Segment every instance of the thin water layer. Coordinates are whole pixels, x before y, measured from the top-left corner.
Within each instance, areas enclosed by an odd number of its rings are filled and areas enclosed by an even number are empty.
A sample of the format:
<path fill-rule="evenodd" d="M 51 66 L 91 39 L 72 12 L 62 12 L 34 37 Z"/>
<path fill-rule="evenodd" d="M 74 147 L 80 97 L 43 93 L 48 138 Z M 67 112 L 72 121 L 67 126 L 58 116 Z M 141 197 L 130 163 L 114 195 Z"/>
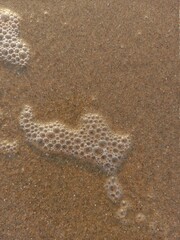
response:
<path fill-rule="evenodd" d="M 178 181 L 178 149 L 177 144 L 178 138 L 176 129 L 178 125 L 177 80 L 177 49 L 178 35 L 176 26 L 177 20 L 177 3 L 173 1 L 151 1 L 114 1 L 110 2 L 84 1 L 44 1 L 46 2 L 0 0 L 0 7 L 17 14 L 21 19 L 20 25 L 21 37 L 28 43 L 31 57 L 26 67 L 22 67 L 3 60 L 0 63 L 0 108 L 4 114 L 0 126 L 1 140 L 11 142 L 15 141 L 18 145 L 18 152 L 12 155 L 6 154 L 0 154 L 0 202 L 0 239 L 97 239 L 127 239 L 131 240 L 152 239 L 166 239 L 171 240 L 178 239 L 178 208 L 177 203 Z M 107 124 L 114 133 L 126 133 L 132 135 L 132 148 L 130 154 L 115 176 L 109 178 L 98 169 L 89 164 L 82 164 L 74 157 L 54 155 L 49 152 L 43 152 L 27 141 L 22 130 L 19 125 L 19 117 L 24 105 L 32 106 L 38 120 L 41 124 L 50 122 L 61 121 L 72 129 L 77 129 L 79 121 L 83 115 L 95 112 L 107 119 Z"/>

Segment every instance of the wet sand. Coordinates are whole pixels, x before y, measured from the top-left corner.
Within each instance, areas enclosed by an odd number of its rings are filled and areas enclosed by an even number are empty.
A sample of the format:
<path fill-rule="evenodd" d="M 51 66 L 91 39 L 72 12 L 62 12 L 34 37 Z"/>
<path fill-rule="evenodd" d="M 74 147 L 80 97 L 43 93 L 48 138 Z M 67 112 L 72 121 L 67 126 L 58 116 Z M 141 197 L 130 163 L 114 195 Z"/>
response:
<path fill-rule="evenodd" d="M 14 1 L 8 0 L 4 1 L 0 0 L 0 7 L 8 8 L 21 16 L 21 36 L 30 46 L 31 60 L 25 70 L 0 62 L 0 108 L 4 114 L 1 123 L 1 139 L 17 140 L 20 147 L 17 155 L 11 159 L 1 155 L 0 169 L 0 239 L 4 240 L 55 239 L 91 239 L 124 240 L 159 239 L 178 240 L 178 204 L 177 200 L 179 179 L 178 174 L 178 99 L 177 95 L 178 73 L 178 1 L 81 1 L 49 1 L 43 2 L 34 0 Z M 119 207 L 109 200 L 103 187 L 106 177 L 96 169 L 78 163 L 75 159 L 71 159 L 48 155 L 37 150 L 25 141 L 23 134 L 19 126 L 19 115 L 25 103 L 33 107 L 37 119 L 43 122 L 60 120 L 72 126 L 76 126 L 81 115 L 90 112 L 98 112 L 104 116 L 113 130 L 132 134 L 133 148 L 127 160 L 120 170 L 118 176 L 124 192 L 124 198 L 131 202 L 132 208 L 126 218 L 132 221 L 122 222 L 113 216 Z M 146 217 L 146 222 L 139 224 L 135 220 L 135 215 L 142 212 Z"/>

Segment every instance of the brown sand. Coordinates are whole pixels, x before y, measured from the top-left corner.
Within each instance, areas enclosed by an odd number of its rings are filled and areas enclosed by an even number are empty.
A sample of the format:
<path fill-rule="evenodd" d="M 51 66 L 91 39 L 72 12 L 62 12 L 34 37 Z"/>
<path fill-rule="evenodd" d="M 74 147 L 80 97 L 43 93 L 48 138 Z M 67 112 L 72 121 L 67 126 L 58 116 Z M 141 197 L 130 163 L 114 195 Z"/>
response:
<path fill-rule="evenodd" d="M 86 1 L 30 0 L 0 0 L 0 6 L 10 9 L 22 15 L 21 30 L 21 37 L 28 42 L 31 48 L 31 60 L 28 67 L 24 71 L 0 62 L 0 107 L 3 111 L 4 117 L 1 127 L 1 139 L 19 140 L 20 147 L 18 155 L 11 159 L 1 156 L 0 165 L 0 240 L 58 239 L 123 240 L 159 239 L 178 240 L 178 206 L 177 202 L 178 186 L 178 102 L 177 98 L 178 56 L 178 1 L 140 0 Z M 82 114 L 86 112 L 97 111 L 106 117 L 115 131 L 119 130 L 133 135 L 133 150 L 118 176 L 124 191 L 124 198 L 130 199 L 133 208 L 129 214 L 130 223 L 117 220 L 114 215 L 118 207 L 110 202 L 103 188 L 105 177 L 95 169 L 79 164 L 73 159 L 69 160 L 42 154 L 26 143 L 18 124 L 19 112 L 25 104 L 32 105 L 38 119 L 43 121 L 60 120 L 70 124 L 75 125 Z M 138 224 L 133 220 L 136 214 L 141 212 L 145 214 L 147 221 L 143 224 Z"/>

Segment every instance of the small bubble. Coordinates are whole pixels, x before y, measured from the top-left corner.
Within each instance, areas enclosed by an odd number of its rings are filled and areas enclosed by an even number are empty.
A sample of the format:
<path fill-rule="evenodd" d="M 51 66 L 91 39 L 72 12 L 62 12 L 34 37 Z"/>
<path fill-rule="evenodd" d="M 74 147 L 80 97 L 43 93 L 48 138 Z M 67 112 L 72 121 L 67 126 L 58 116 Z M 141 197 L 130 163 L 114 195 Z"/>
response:
<path fill-rule="evenodd" d="M 122 219 L 126 217 L 127 215 L 127 209 L 123 208 L 119 208 L 116 213 L 116 217 L 120 219 Z"/>
<path fill-rule="evenodd" d="M 103 149 L 99 147 L 95 147 L 94 149 L 94 153 L 97 155 L 101 155 L 103 153 Z"/>
<path fill-rule="evenodd" d="M 135 218 L 135 219 L 137 223 L 141 223 L 146 221 L 146 216 L 142 213 L 138 213 Z"/>
<path fill-rule="evenodd" d="M 107 142 L 103 140 L 100 140 L 99 142 L 99 146 L 103 148 L 107 145 Z"/>
<path fill-rule="evenodd" d="M 53 130 L 55 134 L 56 132 L 56 134 L 60 132 L 60 129 L 59 128 L 54 128 Z"/>
<path fill-rule="evenodd" d="M 48 132 L 46 136 L 47 136 L 47 138 L 51 139 L 55 138 L 55 134 L 52 132 Z"/>

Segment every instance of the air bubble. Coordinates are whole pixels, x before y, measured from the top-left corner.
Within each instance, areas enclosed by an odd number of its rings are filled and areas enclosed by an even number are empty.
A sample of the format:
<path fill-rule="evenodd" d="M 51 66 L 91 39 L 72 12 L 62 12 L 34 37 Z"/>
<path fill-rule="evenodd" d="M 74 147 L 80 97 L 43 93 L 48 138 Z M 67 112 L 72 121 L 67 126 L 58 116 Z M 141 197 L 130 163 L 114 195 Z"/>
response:
<path fill-rule="evenodd" d="M 146 220 L 146 216 L 142 213 L 138 213 L 135 218 L 136 222 L 139 224 L 144 223 Z"/>
<path fill-rule="evenodd" d="M 127 209 L 123 208 L 119 208 L 116 213 L 116 217 L 119 219 L 122 219 L 126 217 L 127 215 Z"/>

